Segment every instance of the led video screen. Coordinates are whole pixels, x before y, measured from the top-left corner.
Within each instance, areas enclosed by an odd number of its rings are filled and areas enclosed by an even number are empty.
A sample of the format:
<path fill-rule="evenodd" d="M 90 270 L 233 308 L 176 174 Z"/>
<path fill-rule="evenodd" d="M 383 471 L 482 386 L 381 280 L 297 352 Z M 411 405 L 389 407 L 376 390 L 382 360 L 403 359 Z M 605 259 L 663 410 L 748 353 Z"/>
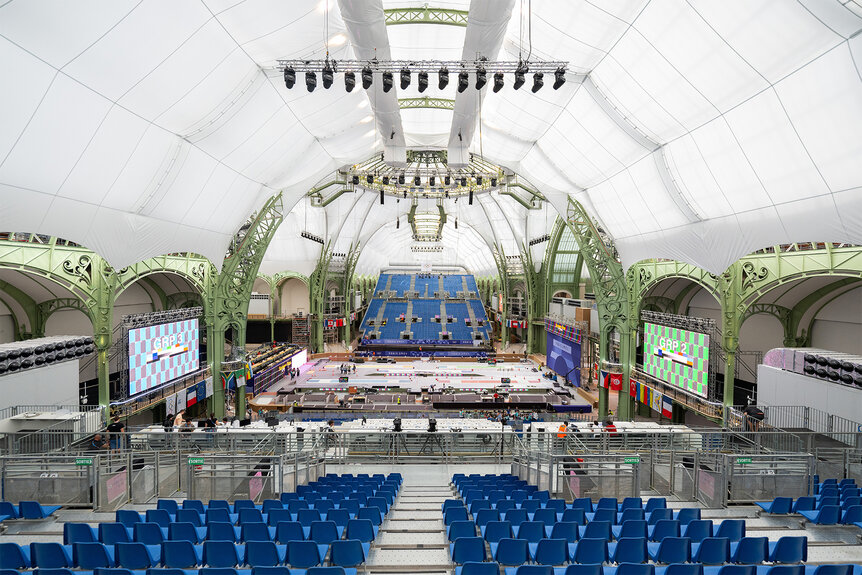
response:
<path fill-rule="evenodd" d="M 667 326 L 644 323 L 644 372 L 662 381 L 702 397 L 707 397 L 708 385 L 709 335 L 703 333 L 693 332 Z"/>
<path fill-rule="evenodd" d="M 199 369 L 199 327 L 197 319 L 187 320 L 129 330 L 129 395 L 135 395 L 156 387 Z"/>

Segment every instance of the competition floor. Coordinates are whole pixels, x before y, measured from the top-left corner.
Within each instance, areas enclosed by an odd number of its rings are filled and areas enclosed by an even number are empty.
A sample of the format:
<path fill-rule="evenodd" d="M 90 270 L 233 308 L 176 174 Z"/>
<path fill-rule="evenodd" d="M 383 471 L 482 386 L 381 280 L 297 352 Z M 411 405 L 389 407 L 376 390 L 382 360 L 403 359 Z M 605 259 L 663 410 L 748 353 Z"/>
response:
<path fill-rule="evenodd" d="M 554 382 L 542 376 L 537 365 L 530 361 L 525 363 L 506 363 L 491 365 L 475 362 L 445 362 L 416 360 L 392 364 L 378 363 L 355 364 L 357 373 L 349 373 L 347 382 L 340 382 L 340 362 L 325 362 L 309 367 L 304 380 L 286 389 L 317 389 L 331 391 L 347 390 L 350 386 L 362 389 L 379 388 L 399 388 L 415 393 L 434 390 L 474 391 L 478 392 L 491 391 L 504 385 L 502 379 L 509 378 L 507 388 L 513 392 L 542 392 L 562 391 Z"/>

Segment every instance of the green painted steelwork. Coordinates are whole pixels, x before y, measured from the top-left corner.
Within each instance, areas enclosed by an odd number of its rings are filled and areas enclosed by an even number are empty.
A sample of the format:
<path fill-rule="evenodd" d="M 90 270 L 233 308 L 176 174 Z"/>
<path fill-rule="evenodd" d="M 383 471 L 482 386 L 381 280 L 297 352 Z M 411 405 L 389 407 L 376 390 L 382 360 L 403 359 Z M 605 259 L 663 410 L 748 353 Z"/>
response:
<path fill-rule="evenodd" d="M 430 7 L 426 6 L 415 8 L 396 8 L 384 9 L 384 21 L 386 25 L 419 24 L 433 24 L 466 27 L 468 22 L 468 11 L 452 9 Z"/>
<path fill-rule="evenodd" d="M 454 99 L 436 98 L 428 96 L 423 97 L 405 98 L 398 98 L 398 104 L 400 109 L 431 109 L 454 110 Z"/>

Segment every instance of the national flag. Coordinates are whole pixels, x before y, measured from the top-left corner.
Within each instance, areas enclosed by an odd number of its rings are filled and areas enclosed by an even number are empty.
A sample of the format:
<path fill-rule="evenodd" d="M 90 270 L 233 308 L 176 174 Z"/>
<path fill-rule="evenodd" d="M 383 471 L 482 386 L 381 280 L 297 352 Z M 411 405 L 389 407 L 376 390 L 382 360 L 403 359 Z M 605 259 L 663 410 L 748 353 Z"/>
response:
<path fill-rule="evenodd" d="M 609 374 L 609 387 L 611 391 L 622 391 L 622 374 Z"/>
<path fill-rule="evenodd" d="M 630 380 L 629 395 L 633 398 L 637 398 L 638 386 L 637 380 L 631 379 Z"/>
<path fill-rule="evenodd" d="M 609 373 L 601 370 L 600 374 L 599 383 L 600 387 L 607 388 L 608 386 L 608 377 Z"/>
<path fill-rule="evenodd" d="M 662 398 L 662 394 L 654 391 L 651 397 L 651 409 L 659 413 L 661 412 Z"/>
<path fill-rule="evenodd" d="M 670 418 L 672 417 L 672 407 L 673 403 L 669 396 L 663 396 L 662 401 L 662 407 L 661 412 L 663 416 Z"/>
<path fill-rule="evenodd" d="M 649 395 L 650 389 L 646 386 L 640 383 L 639 390 L 639 395 L 638 402 L 649 405 Z"/>
<path fill-rule="evenodd" d="M 186 407 L 191 407 L 197 403 L 197 386 L 193 386 L 186 390 L 187 395 L 186 396 Z"/>

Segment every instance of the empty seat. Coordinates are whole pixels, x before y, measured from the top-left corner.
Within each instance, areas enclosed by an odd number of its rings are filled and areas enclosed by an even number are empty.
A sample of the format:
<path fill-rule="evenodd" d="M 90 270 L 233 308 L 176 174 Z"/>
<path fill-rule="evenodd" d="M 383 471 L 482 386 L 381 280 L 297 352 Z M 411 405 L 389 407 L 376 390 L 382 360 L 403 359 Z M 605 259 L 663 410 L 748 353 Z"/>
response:
<path fill-rule="evenodd" d="M 621 525 L 612 526 L 612 532 L 615 539 L 637 537 L 647 539 L 648 537 L 648 526 L 646 520 L 631 520 L 623 522 Z"/>
<path fill-rule="evenodd" d="M 206 529 L 206 539 L 233 542 L 239 541 L 239 529 L 234 527 L 232 524 L 224 522 L 212 522 L 207 524 Z M 183 524 L 184 525 L 189 525 L 196 529 L 199 529 L 188 523 Z"/>
<path fill-rule="evenodd" d="M 776 497 L 772 502 L 755 502 L 755 504 L 763 509 L 766 513 L 775 514 L 787 514 L 791 512 L 793 499 L 789 497 Z"/>
<path fill-rule="evenodd" d="M 701 517 L 701 510 L 698 508 L 682 508 L 674 512 L 673 518 L 679 521 L 682 526 L 686 525 L 690 522 L 694 520 L 699 520 Z"/>
<path fill-rule="evenodd" d="M 188 541 L 167 541 L 162 544 L 162 562 L 165 567 L 170 567 L 182 569 L 193 568 L 202 565 L 202 548 L 193 544 Z M 230 545 L 231 549 L 235 549 L 234 545 Z"/>
<path fill-rule="evenodd" d="M 101 523 L 98 528 L 99 536 L 99 541 L 107 545 L 114 545 L 118 543 L 126 543 L 132 541 L 132 530 L 121 523 Z"/>
<path fill-rule="evenodd" d="M 598 509 L 595 512 L 586 514 L 588 523 L 595 521 L 604 521 L 615 525 L 617 518 L 617 511 L 608 507 L 604 508 Z"/>
<path fill-rule="evenodd" d="M 568 543 L 573 543 L 578 540 L 579 536 L 578 524 L 574 522 L 558 522 L 553 524 L 553 526 L 546 526 L 546 532 L 549 538 L 559 539 L 560 538 L 565 539 Z"/>
<path fill-rule="evenodd" d="M 117 523 L 121 523 L 128 527 L 132 527 L 135 523 L 144 521 L 138 512 L 131 510 L 126 510 L 120 509 L 115 512 L 115 519 Z"/>
<path fill-rule="evenodd" d="M 498 521 L 500 518 L 500 514 L 498 510 L 494 509 L 482 509 L 474 516 L 475 522 L 479 527 L 486 525 L 490 521 Z"/>
<path fill-rule="evenodd" d="M 238 515 L 231 513 L 229 509 L 221 506 L 213 507 L 209 506 L 205 514 L 205 519 L 206 523 L 215 522 L 225 522 L 235 524 L 238 520 Z"/>
<path fill-rule="evenodd" d="M 524 539 L 528 540 L 530 542 L 535 543 L 542 539 L 546 536 L 544 523 L 540 521 L 526 521 L 518 525 L 513 527 L 515 538 Z"/>
<path fill-rule="evenodd" d="M 731 560 L 734 563 L 751 564 L 760 564 L 767 560 L 768 556 L 768 537 L 744 537 L 737 542 L 731 544 Z"/>
<path fill-rule="evenodd" d="M 579 528 L 579 534 L 581 539 L 585 538 L 590 539 L 602 538 L 606 540 L 610 540 L 612 536 L 611 523 L 607 521 L 590 521 L 587 525 Z"/>
<path fill-rule="evenodd" d="M 496 543 L 502 539 L 513 538 L 513 530 L 511 522 L 507 521 L 492 521 L 480 528 L 484 539 L 490 543 Z"/>
<path fill-rule="evenodd" d="M 721 537 L 728 538 L 732 542 L 736 542 L 745 536 L 745 520 L 741 519 L 724 519 L 719 525 L 714 534 L 715 537 Z"/>
<path fill-rule="evenodd" d="M 649 525 L 653 525 L 662 520 L 674 520 L 673 514 L 673 510 L 665 508 L 658 508 L 660 509 L 655 509 L 646 514 L 646 518 Z"/>
<path fill-rule="evenodd" d="M 768 560 L 775 563 L 799 563 L 807 560 L 807 543 L 808 541 L 806 536 L 794 536 L 792 537 L 780 537 L 777 541 L 769 542 L 768 547 L 769 551 Z"/>
<path fill-rule="evenodd" d="M 450 524 L 447 529 L 447 536 L 449 541 L 452 542 L 461 537 L 476 537 L 476 525 L 473 521 L 455 521 Z"/>
<path fill-rule="evenodd" d="M 255 541 L 271 541 L 275 534 L 276 529 L 269 527 L 263 522 L 257 522 L 255 523 L 246 523 L 240 526 L 240 537 L 242 542 Z"/>
<path fill-rule="evenodd" d="M 713 533 L 713 524 L 712 520 L 694 520 L 685 525 L 681 532 L 682 537 L 690 538 L 693 543 L 699 542 L 708 537 L 712 537 Z"/>
<path fill-rule="evenodd" d="M 456 567 L 455 575 L 499 575 L 499 566 L 497 563 L 475 562 L 464 562 L 463 565 Z M 834 575 L 832 574 L 823 574 L 826 575 Z M 837 575 L 841 574 L 833 574 Z"/>
<path fill-rule="evenodd" d="M 149 545 L 159 545 L 167 539 L 168 529 L 155 523 L 144 522 L 142 523 L 136 523 L 133 528 L 133 540 L 139 542 Z"/>
<path fill-rule="evenodd" d="M 502 539 L 498 542 L 490 545 L 494 560 L 502 565 L 510 565 L 508 566 L 520 565 L 529 561 L 530 557 L 528 545 L 528 541 L 524 539 L 513 539 Z"/>
<path fill-rule="evenodd" d="M 204 541 L 202 548 L 202 564 L 216 568 L 232 568 L 245 561 L 244 557 L 240 557 L 237 546 L 220 541 Z"/>
<path fill-rule="evenodd" d="M 98 533 L 96 529 L 85 523 L 64 523 L 63 528 L 63 544 L 67 544 L 94 542 L 99 542 Z"/>
<path fill-rule="evenodd" d="M 667 564 L 674 563 L 686 563 L 690 561 L 691 551 L 691 540 L 683 537 L 665 537 L 660 542 L 648 544 L 650 559 L 657 563 L 663 563 Z"/>
<path fill-rule="evenodd" d="M 238 513 L 239 524 L 241 525 L 245 523 L 261 523 L 265 522 L 262 512 L 256 508 L 241 508 Z"/>
<path fill-rule="evenodd" d="M 319 544 L 329 544 L 334 541 L 339 540 L 340 536 L 337 525 L 334 521 L 315 521 L 310 525 L 309 539 Z"/>
<path fill-rule="evenodd" d="M 20 518 L 29 519 L 42 519 L 51 515 L 62 507 L 58 505 L 48 505 L 44 506 L 35 501 L 19 501 L 18 508 Z"/>
<path fill-rule="evenodd" d="M 581 525 L 585 525 L 586 521 L 586 513 L 584 509 L 580 508 L 571 508 L 564 511 L 562 515 L 562 521 L 569 522 L 575 522 Z"/>
<path fill-rule="evenodd" d="M 163 509 L 169 512 L 170 514 L 175 515 L 179 507 L 177 501 L 172 499 L 158 499 L 156 509 Z"/>
<path fill-rule="evenodd" d="M 345 534 L 347 539 L 356 539 L 362 542 L 372 542 L 376 537 L 378 528 L 368 519 L 351 519 L 347 525 Z"/>
<path fill-rule="evenodd" d="M 176 518 L 176 522 L 186 522 L 191 523 L 197 527 L 205 526 L 202 520 L 202 514 L 194 508 L 184 508 L 177 511 Z M 160 525 L 167 527 L 167 524 L 160 523 Z M 149 519 L 149 510 L 148 513 L 148 521 Z"/>
<path fill-rule="evenodd" d="M 134 570 L 147 569 L 158 566 L 161 561 L 161 546 L 147 546 L 141 543 L 135 542 L 129 543 L 117 543 L 114 548 L 116 564 L 121 567 Z"/>
<path fill-rule="evenodd" d="M 643 509 L 643 503 L 642 498 L 638 497 L 625 497 L 620 505 L 619 503 L 618 511 L 621 512 L 625 511 L 627 509 Z"/>
<path fill-rule="evenodd" d="M 182 504 L 182 510 L 193 510 L 197 512 L 202 515 L 206 512 L 206 506 L 204 506 L 202 501 L 193 499 L 185 499 Z"/>
<path fill-rule="evenodd" d="M 580 540 L 574 545 L 571 560 L 576 563 L 599 564 L 607 562 L 609 558 L 608 553 L 608 545 L 606 539 L 597 539 L 589 538 Z"/>
<path fill-rule="evenodd" d="M 30 550 L 29 546 L 22 546 L 16 543 L 10 542 L 0 543 L 0 569 L 6 569 L 21 570 L 31 568 Z"/>
<path fill-rule="evenodd" d="M 609 556 L 612 562 L 618 563 L 645 563 L 648 558 L 648 550 L 646 538 L 640 537 L 635 537 L 631 538 L 628 537 L 619 539 L 616 543 L 612 543 L 608 545 Z"/>
<path fill-rule="evenodd" d="M 536 545 L 532 560 L 541 565 L 562 565 L 568 562 L 568 542 L 564 539 L 542 539 Z"/>
<path fill-rule="evenodd" d="M 245 556 L 244 560 L 245 564 L 254 567 L 270 567 L 284 564 L 286 560 L 287 550 L 287 545 L 278 545 L 273 542 L 253 541 L 245 544 Z"/>
<path fill-rule="evenodd" d="M 174 522 L 168 527 L 167 534 L 168 539 L 173 540 L 186 540 L 195 544 L 200 543 L 207 538 L 207 528 L 196 527 L 190 523 L 178 523 Z M 235 542 L 234 538 L 220 540 Z M 218 538 L 210 538 L 214 540 L 219 540 Z"/>
<path fill-rule="evenodd" d="M 692 560 L 697 563 L 716 565 L 723 564 L 730 561 L 730 540 L 723 537 L 708 537 L 697 543 L 692 543 Z"/>
<path fill-rule="evenodd" d="M 368 544 L 354 539 L 347 539 L 349 540 L 334 541 L 331 546 L 330 551 L 330 563 L 335 566 L 347 568 L 355 568 L 365 563 L 367 554 Z"/>
<path fill-rule="evenodd" d="M 480 562 L 485 560 L 485 548 L 484 541 L 478 537 L 462 537 L 455 540 L 450 546 L 450 551 L 453 563 L 460 564 L 467 562 Z"/>
<path fill-rule="evenodd" d="M 815 510 L 798 512 L 804 517 L 812 523 L 822 525 L 834 525 L 840 522 L 841 518 L 841 507 L 837 505 L 825 505 Z"/>
<path fill-rule="evenodd" d="M 311 541 L 291 541 L 287 543 L 287 561 L 291 567 L 304 568 L 313 567 L 321 564 L 322 560 L 320 549 L 317 544 Z"/>
<path fill-rule="evenodd" d="M 468 515 L 466 507 L 451 507 L 444 512 L 444 525 L 448 525 L 455 521 L 459 521 L 468 520 Z"/>
<path fill-rule="evenodd" d="M 74 562 L 72 556 L 72 550 L 70 546 L 54 542 L 34 542 L 30 544 L 30 558 L 33 566 L 40 569 L 49 568 L 70 568 L 74 567 Z"/>
<path fill-rule="evenodd" d="M 647 500 L 643 510 L 648 513 L 653 511 L 656 509 L 662 509 L 667 508 L 666 498 L 660 497 L 655 497 Z"/>

